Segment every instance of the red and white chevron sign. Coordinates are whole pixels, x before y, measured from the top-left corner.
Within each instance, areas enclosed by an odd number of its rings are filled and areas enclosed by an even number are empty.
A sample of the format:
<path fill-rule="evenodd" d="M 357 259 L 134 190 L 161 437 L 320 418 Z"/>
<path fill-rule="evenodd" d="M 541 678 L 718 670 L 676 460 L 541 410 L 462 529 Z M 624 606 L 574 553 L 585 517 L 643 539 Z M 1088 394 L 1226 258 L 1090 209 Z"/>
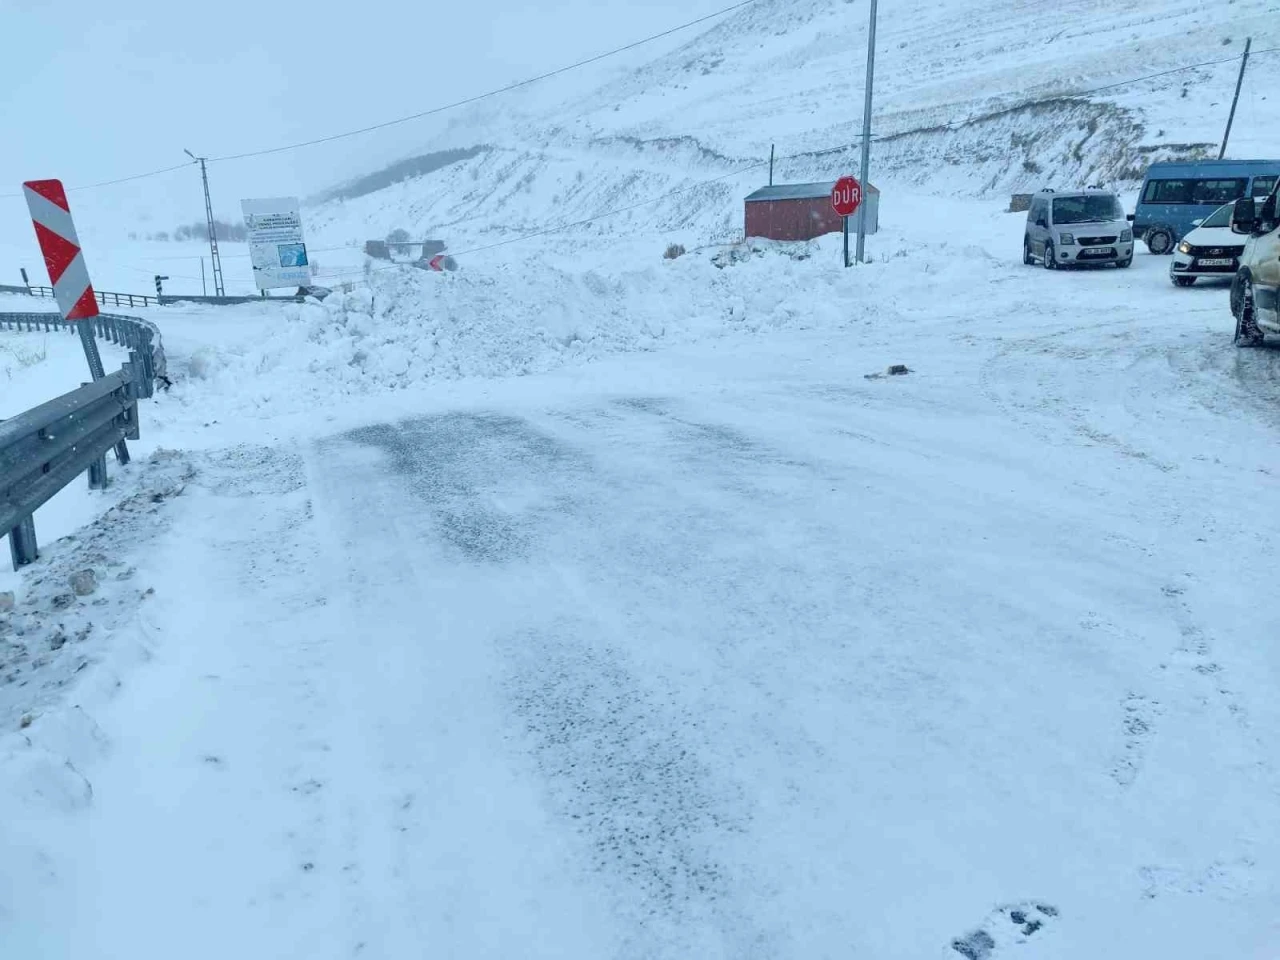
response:
<path fill-rule="evenodd" d="M 91 283 L 62 183 L 57 179 L 24 182 L 24 192 L 58 306 L 65 320 L 72 321 L 92 318 L 99 314 L 99 307 Z"/>

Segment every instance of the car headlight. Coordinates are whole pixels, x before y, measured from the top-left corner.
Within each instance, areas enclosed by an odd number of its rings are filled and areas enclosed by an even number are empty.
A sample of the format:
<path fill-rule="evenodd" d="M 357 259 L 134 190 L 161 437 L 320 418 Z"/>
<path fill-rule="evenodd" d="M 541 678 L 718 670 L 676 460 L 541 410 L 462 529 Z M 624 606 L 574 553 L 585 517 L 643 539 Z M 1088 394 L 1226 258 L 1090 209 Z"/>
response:
<path fill-rule="evenodd" d="M 1120 237 L 1120 242 L 1125 243 L 1133 242 L 1133 231 L 1129 227 L 1122 230 Z"/>
<path fill-rule="evenodd" d="M 1178 249 L 1182 254 L 1188 255 L 1192 254 L 1193 248 L 1191 244 L 1184 240 L 1179 244 Z"/>
<path fill-rule="evenodd" d="M 1059 242 L 1063 245 L 1075 245 L 1075 240 L 1073 233 L 1061 233 L 1059 237 Z"/>

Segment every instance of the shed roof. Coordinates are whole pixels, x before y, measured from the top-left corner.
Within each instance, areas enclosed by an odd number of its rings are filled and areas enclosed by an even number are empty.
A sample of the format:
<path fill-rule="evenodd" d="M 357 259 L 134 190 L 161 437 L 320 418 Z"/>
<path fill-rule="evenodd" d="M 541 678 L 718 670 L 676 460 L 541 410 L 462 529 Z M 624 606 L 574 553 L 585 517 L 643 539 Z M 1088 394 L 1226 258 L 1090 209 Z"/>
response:
<path fill-rule="evenodd" d="M 826 199 L 830 197 L 836 181 L 795 184 L 779 184 L 760 188 L 745 198 L 747 202 L 813 199 Z M 878 189 L 873 185 L 869 185 L 870 192 L 879 193 Z"/>

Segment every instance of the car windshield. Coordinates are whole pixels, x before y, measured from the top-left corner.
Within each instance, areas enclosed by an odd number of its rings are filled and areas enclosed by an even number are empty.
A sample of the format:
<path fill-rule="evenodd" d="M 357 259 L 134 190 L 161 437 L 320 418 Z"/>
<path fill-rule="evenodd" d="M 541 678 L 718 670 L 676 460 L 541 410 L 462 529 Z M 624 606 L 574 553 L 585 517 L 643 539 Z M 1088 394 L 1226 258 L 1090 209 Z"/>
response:
<path fill-rule="evenodd" d="M 1116 197 L 1109 194 L 1061 197 L 1053 200 L 1053 221 L 1056 225 L 1123 220 L 1125 216 Z"/>
<path fill-rule="evenodd" d="M 1229 203 L 1220 207 L 1199 225 L 1203 228 L 1222 228 L 1229 227 L 1234 205 Z"/>

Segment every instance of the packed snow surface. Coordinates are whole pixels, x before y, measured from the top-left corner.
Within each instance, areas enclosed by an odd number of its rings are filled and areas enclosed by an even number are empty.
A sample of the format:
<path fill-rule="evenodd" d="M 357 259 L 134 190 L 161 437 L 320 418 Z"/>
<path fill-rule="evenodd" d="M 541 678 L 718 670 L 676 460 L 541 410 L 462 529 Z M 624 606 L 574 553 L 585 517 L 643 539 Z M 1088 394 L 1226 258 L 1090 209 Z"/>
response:
<path fill-rule="evenodd" d="M 981 0 L 883 5 L 873 178 L 884 193 L 870 264 L 844 270 L 837 238 L 794 245 L 739 241 L 742 196 L 765 181 L 760 163 L 778 143 L 780 179 L 832 179 L 853 163 L 865 7 L 809 0 L 763 0 L 659 58 L 595 86 L 489 101 L 387 156 L 480 146 L 470 158 L 362 195 L 307 207 L 308 241 L 334 294 L 324 301 L 135 310 L 162 328 L 172 388 L 141 404 L 142 437 L 103 493 L 74 484 L 35 517 L 43 558 L 19 575 L 0 571 L 0 956 L 60 960 L 245 957 L 1002 960 L 1194 956 L 1272 960 L 1280 943 L 1280 652 L 1267 588 L 1276 568 L 1280 349 L 1235 350 L 1223 286 L 1171 287 L 1165 260 L 1140 254 L 1131 269 L 1054 274 L 1019 264 L 1023 217 L 1003 212 L 1008 191 L 1102 180 L 1133 192 L 1136 163 L 1215 148 L 1237 67 L 1230 61 L 1077 98 L 1084 89 L 1280 43 L 1273 0 L 1017 3 Z M 75 197 L 76 216 L 97 287 L 199 292 L 201 246 L 126 239 L 125 231 L 185 221 L 162 204 L 194 185 L 161 178 Z M 0 417 L 9 417 L 88 379 L 75 337 L 0 331 Z M 364 261 L 361 244 L 397 228 L 447 241 L 461 268 L 443 275 Z M 1233 153 L 1280 156 L 1263 83 L 1276 59 L 1260 52 L 1241 96 Z M 21 210 L 3 215 L 0 256 L 39 277 Z M 230 289 L 251 290 L 243 247 L 224 245 Z M 310 155 L 313 168 L 341 172 L 345 141 Z M 0 311 L 53 307 L 0 294 Z"/>
<path fill-rule="evenodd" d="M 727 247 L 572 270 L 555 261 L 446 276 L 390 271 L 363 291 L 317 304 L 159 310 L 176 385 L 145 405 L 135 464 L 118 471 L 113 513 L 1 587 L 16 590 L 14 612 L 1 614 L 0 932 L 14 956 L 79 958 L 242 955 L 688 958 L 889 957 L 1266 956 L 1280 940 L 1280 840 L 1271 827 L 1279 788 L 1276 618 L 1258 588 L 1276 562 L 1277 351 L 1233 349 L 1223 288 L 1173 289 L 1163 259 L 1140 256 L 1133 269 L 1051 274 L 1018 264 L 1020 222 L 994 205 L 924 199 L 973 234 L 940 240 L 908 222 L 876 240 L 876 262 L 844 271 L 834 245 Z M 79 378 L 76 340 L 66 337 L 28 368 Z M 79 596 L 72 580 L 92 569 L 96 590 Z"/>

